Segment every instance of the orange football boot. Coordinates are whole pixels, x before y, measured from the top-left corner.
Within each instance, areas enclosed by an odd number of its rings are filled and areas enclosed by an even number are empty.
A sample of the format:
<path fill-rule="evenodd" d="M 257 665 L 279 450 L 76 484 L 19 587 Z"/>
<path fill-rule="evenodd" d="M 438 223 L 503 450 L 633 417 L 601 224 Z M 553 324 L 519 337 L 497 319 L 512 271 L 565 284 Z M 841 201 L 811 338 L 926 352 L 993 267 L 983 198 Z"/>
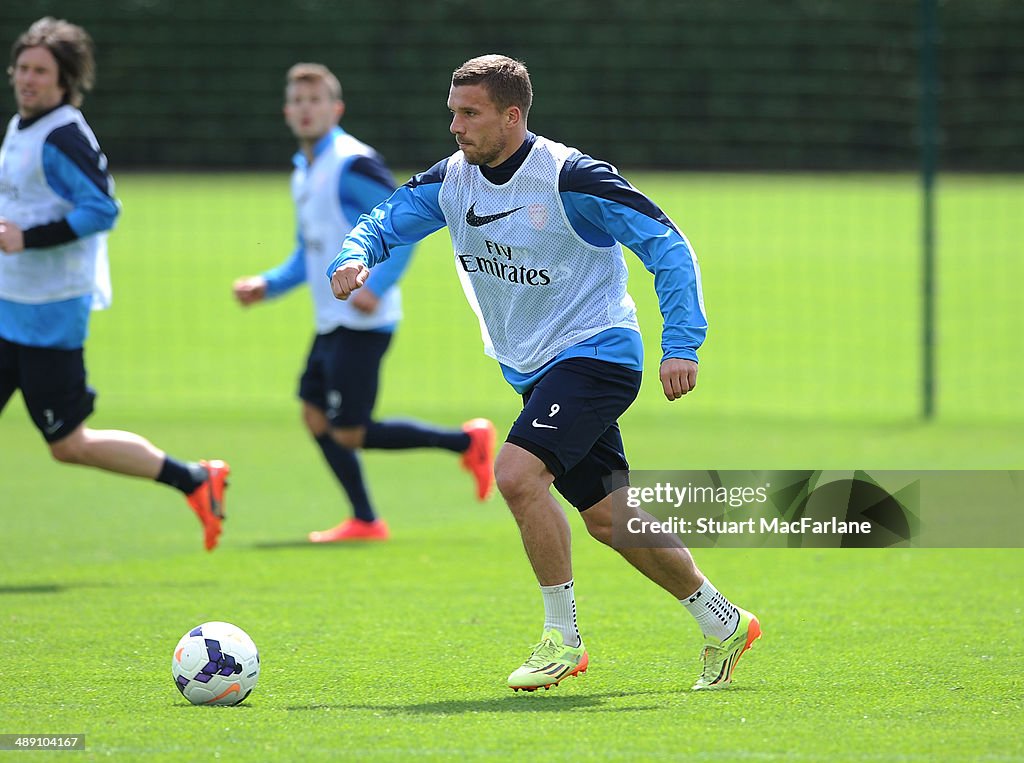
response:
<path fill-rule="evenodd" d="M 187 496 L 188 503 L 204 527 L 204 544 L 207 551 L 212 551 L 217 545 L 222 529 L 222 521 L 225 517 L 225 505 L 224 496 L 228 483 L 227 478 L 230 473 L 230 466 L 222 460 L 200 460 L 200 464 L 208 470 L 208 477 L 197 489 Z"/>
<path fill-rule="evenodd" d="M 390 536 L 389 528 L 381 518 L 370 522 L 356 518 L 351 518 L 328 530 L 311 532 L 308 537 L 309 541 L 315 543 L 322 543 L 356 541 L 386 541 Z"/>
<path fill-rule="evenodd" d="M 492 490 L 494 482 L 494 475 L 493 468 L 496 434 L 495 426 L 490 420 L 483 418 L 476 418 L 464 423 L 462 429 L 470 436 L 470 445 L 462 455 L 461 462 L 462 467 L 473 475 L 476 482 L 478 500 L 483 501 L 488 498 Z"/>

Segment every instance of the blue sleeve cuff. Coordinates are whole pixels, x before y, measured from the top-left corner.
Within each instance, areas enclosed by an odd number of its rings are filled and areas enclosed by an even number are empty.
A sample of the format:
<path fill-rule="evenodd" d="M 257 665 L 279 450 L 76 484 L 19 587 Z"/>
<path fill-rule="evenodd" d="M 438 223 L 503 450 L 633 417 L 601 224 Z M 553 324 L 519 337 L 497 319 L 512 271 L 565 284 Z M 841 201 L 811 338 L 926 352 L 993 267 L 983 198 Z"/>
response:
<path fill-rule="evenodd" d="M 696 350 L 691 347 L 679 347 L 665 346 L 663 345 L 663 349 L 662 362 L 671 358 L 687 359 L 695 362 L 699 362 Z"/>

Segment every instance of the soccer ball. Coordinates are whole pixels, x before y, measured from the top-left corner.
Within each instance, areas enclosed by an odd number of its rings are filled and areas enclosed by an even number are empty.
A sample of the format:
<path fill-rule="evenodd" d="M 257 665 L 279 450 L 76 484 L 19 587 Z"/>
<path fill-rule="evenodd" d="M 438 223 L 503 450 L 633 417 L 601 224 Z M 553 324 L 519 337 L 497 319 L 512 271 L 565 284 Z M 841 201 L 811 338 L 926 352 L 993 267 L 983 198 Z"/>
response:
<path fill-rule="evenodd" d="M 260 667 L 258 650 L 251 638 L 238 627 L 225 622 L 213 621 L 195 627 L 182 637 L 175 648 L 172 660 L 172 674 L 178 689 L 193 705 L 237 705 L 247 698 L 257 683 Z"/>

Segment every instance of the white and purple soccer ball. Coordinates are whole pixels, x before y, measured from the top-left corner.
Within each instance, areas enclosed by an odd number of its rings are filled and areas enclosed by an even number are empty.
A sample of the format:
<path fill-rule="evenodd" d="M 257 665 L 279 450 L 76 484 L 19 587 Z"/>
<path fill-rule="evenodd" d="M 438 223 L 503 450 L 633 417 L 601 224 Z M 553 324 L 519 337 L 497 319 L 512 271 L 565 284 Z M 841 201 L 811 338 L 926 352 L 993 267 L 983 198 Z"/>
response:
<path fill-rule="evenodd" d="M 249 636 L 238 627 L 226 622 L 213 621 L 194 627 L 182 637 L 175 648 L 172 660 L 172 673 L 176 686 L 185 698 L 195 705 L 237 705 L 247 698 L 258 681 L 260 662 L 257 647 Z"/>

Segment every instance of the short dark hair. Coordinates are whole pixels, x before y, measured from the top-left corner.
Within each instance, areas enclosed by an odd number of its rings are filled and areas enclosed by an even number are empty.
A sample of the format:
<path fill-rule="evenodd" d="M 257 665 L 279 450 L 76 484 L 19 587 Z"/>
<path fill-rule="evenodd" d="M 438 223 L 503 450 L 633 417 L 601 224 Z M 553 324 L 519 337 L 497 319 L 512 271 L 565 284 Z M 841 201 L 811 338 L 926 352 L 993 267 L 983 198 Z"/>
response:
<path fill-rule="evenodd" d="M 297 82 L 325 83 L 331 96 L 338 101 L 342 100 L 342 89 L 338 78 L 324 64 L 300 62 L 292 66 L 286 76 L 287 86 Z"/>
<path fill-rule="evenodd" d="M 486 88 L 494 104 L 502 110 L 512 106 L 520 107 L 525 121 L 532 103 L 533 93 L 528 70 L 523 62 L 499 54 L 491 54 L 477 57 L 467 61 L 455 70 L 452 77 L 452 86 L 459 86 L 481 84 Z"/>
<path fill-rule="evenodd" d="M 35 21 L 12 45 L 8 75 L 13 76 L 16 62 L 21 53 L 28 48 L 46 47 L 57 61 L 59 83 L 64 92 L 64 102 L 79 107 L 82 103 L 85 92 L 91 90 L 95 81 L 94 47 L 92 39 L 83 28 L 65 20 L 47 16 Z"/>

